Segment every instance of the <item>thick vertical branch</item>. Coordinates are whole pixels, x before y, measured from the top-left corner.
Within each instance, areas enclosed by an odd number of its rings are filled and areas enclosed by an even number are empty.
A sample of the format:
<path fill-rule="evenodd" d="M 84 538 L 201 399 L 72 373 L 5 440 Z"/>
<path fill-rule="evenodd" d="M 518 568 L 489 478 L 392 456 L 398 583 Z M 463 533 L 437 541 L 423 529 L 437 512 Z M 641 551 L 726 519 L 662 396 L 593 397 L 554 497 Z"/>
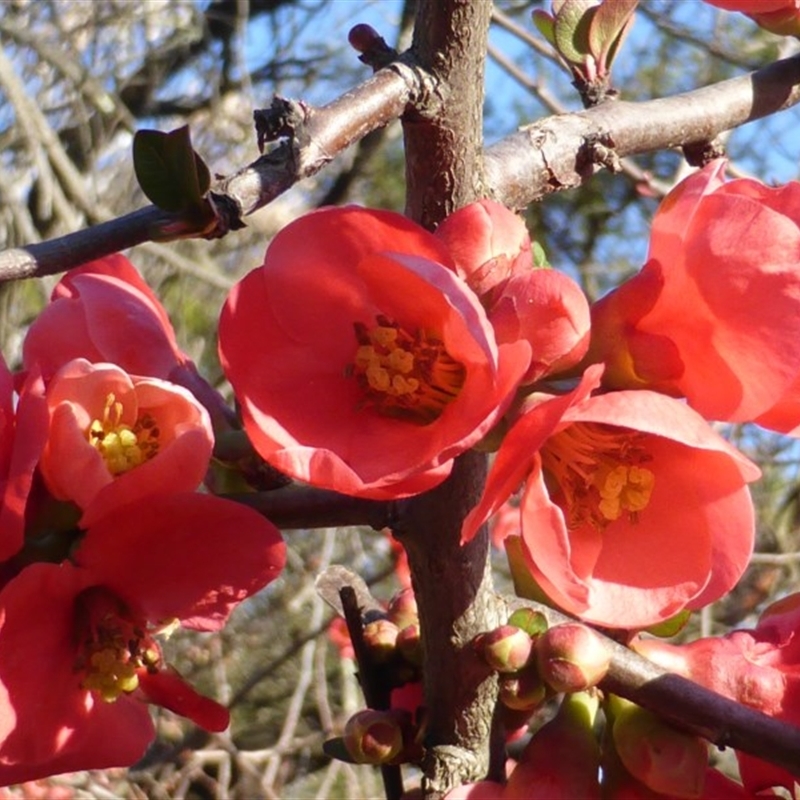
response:
<path fill-rule="evenodd" d="M 451 477 L 435 490 L 401 504 L 394 530 L 407 549 L 413 584 L 419 610 L 424 657 L 425 704 L 427 708 L 424 771 L 426 779 L 426 798 L 437 798 L 453 787 L 487 777 L 490 761 L 492 715 L 497 695 L 497 678 L 477 656 L 470 644 L 476 634 L 499 625 L 496 599 L 491 582 L 488 535 L 485 529 L 467 546 L 460 547 L 460 524 L 481 493 L 486 474 L 486 456 L 477 452 L 470 452 L 458 459 Z"/>
<path fill-rule="evenodd" d="M 484 98 L 484 72 L 489 24 L 492 4 L 486 0 L 420 0 L 412 48 L 418 64 L 439 79 L 436 92 L 416 106 L 415 112 L 407 113 L 403 124 L 406 150 L 407 214 L 427 227 L 434 227 L 447 214 L 482 195 L 482 113 Z"/>
<path fill-rule="evenodd" d="M 436 490 L 401 503 L 395 531 L 407 548 L 418 606 L 425 657 L 424 674 L 427 722 L 424 789 L 426 798 L 438 798 L 457 785 L 486 777 L 490 767 L 492 718 L 497 692 L 496 678 L 478 660 L 469 644 L 474 636 L 497 625 L 488 554 L 488 537 L 485 531 L 466 547 L 459 546 L 462 518 L 478 500 L 485 481 L 486 456 L 470 452 L 458 459 L 450 478 Z M 412 48 L 419 64 L 437 78 L 437 90 L 404 116 L 408 216 L 433 229 L 448 213 L 481 195 L 483 75 L 491 3 L 481 0 L 420 0 Z"/>

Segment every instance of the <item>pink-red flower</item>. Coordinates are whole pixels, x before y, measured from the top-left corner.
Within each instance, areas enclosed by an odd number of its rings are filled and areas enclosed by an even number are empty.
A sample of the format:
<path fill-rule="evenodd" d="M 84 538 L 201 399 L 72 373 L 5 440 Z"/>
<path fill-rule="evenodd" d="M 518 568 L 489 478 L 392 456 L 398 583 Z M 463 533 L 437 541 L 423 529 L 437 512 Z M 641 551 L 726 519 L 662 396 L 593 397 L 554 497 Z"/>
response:
<path fill-rule="evenodd" d="M 15 403 L 13 378 L 4 361 L 0 355 L 0 562 L 7 560 L 21 548 L 24 536 L 26 507 L 33 482 L 34 472 L 46 440 L 48 428 L 48 414 L 41 377 L 37 370 L 30 372 L 24 382 Z"/>
<path fill-rule="evenodd" d="M 207 470 L 213 444 L 213 436 L 207 412 L 188 391 L 162 380 L 131 376 L 113 364 L 91 364 L 83 359 L 75 359 L 62 367 L 52 378 L 47 388 L 46 398 L 50 416 L 49 433 L 40 463 L 40 469 L 49 490 L 57 499 L 72 501 L 87 512 L 82 520 L 84 526 L 118 506 L 157 493 L 192 491 L 201 483 Z"/>
<path fill-rule="evenodd" d="M 774 718 L 800 726 L 800 594 L 795 594 L 774 603 L 764 611 L 755 629 L 735 631 L 721 638 L 703 638 L 685 645 L 672 645 L 659 640 L 637 640 L 633 646 L 639 652 L 669 670 L 683 675 L 725 696 L 757 709 Z M 797 778 L 784 769 L 741 752 L 737 752 L 742 780 L 746 789 L 754 793 L 759 793 L 772 787 L 783 786 L 791 795 L 795 790 Z"/>
<path fill-rule="evenodd" d="M 178 345 L 171 323 L 163 306 L 127 258 L 118 253 L 86 264 L 67 273 L 55 287 L 50 302 L 31 325 L 23 344 L 23 362 L 26 369 L 37 363 L 46 381 L 64 364 L 76 358 L 84 358 L 93 362 L 112 362 L 130 373 L 168 379 L 176 367 L 189 361 Z"/>
<path fill-rule="evenodd" d="M 730 11 L 737 11 L 747 15 L 763 28 L 776 34 L 800 36 L 800 0 L 705 0 L 711 5 Z"/>
<path fill-rule="evenodd" d="M 503 412 L 530 360 L 530 346 L 522 341 L 499 345 L 477 296 L 456 275 L 451 255 L 441 241 L 401 215 L 353 207 L 323 209 L 298 219 L 280 232 L 270 244 L 263 266 L 250 273 L 232 291 L 223 309 L 219 329 L 221 361 L 241 406 L 245 428 L 258 453 L 274 467 L 299 480 L 352 495 L 384 499 L 418 493 L 441 482 L 451 469 L 453 459 L 481 439 Z"/>
<path fill-rule="evenodd" d="M 219 630 L 235 606 L 274 579 L 282 568 L 286 553 L 278 530 L 255 512 L 237 504 L 202 494 L 171 494 L 120 507 L 93 524 L 70 561 L 29 565 L 0 591 L 0 784 L 16 783 L 66 771 L 131 764 L 140 757 L 155 733 L 145 702 L 162 704 L 215 731 L 227 727 L 228 710 L 198 694 L 164 663 L 155 636 L 161 627 L 177 621 L 193 630 Z"/>
<path fill-rule="evenodd" d="M 464 521 L 463 538 L 468 541 L 482 524 L 525 481 L 520 510 L 525 559 L 531 575 L 553 602 L 585 620 L 612 627 L 638 628 L 666 619 L 684 608 L 699 608 L 731 590 L 746 566 L 753 547 L 754 525 L 752 502 L 746 484 L 759 476 L 759 470 L 683 403 L 647 390 L 589 394 L 599 383 L 601 370 L 592 366 L 574 392 L 560 396 L 533 396 L 505 437 L 490 472 L 482 499 Z"/>
<path fill-rule="evenodd" d="M 724 160 L 717 160 L 679 184 L 664 200 L 653 222 L 649 258 L 642 271 L 593 306 L 590 360 L 606 362 L 605 383 L 616 388 L 647 388 L 684 398 L 707 419 L 732 421 L 754 421 L 782 432 L 792 432 L 800 423 L 800 182 L 773 189 L 752 180 L 723 181 Z"/>
<path fill-rule="evenodd" d="M 534 268 L 528 231 L 522 219 L 499 203 L 486 199 L 469 204 L 449 215 L 434 234 L 446 244 L 453 257 L 457 272 L 479 296 L 486 309 L 498 343 L 528 340 L 532 349 L 531 365 L 522 380 L 523 384 L 532 383 L 546 375 L 569 369 L 585 355 L 589 342 L 590 313 L 588 302 L 580 287 L 565 274 L 549 268 Z"/>

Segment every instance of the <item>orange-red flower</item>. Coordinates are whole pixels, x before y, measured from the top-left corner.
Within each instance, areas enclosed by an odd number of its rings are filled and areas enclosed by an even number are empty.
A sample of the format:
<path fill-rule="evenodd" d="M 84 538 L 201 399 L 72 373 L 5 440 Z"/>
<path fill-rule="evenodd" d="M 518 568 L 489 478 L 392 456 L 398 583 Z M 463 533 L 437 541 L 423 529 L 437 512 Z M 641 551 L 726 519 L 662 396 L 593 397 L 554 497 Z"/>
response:
<path fill-rule="evenodd" d="M 737 11 L 747 15 L 763 28 L 776 34 L 800 36 L 800 0 L 705 0 L 711 5 L 730 11 Z"/>
<path fill-rule="evenodd" d="M 177 344 L 174 331 L 165 310 L 158 299 L 127 258 L 118 253 L 86 264 L 67 273 L 55 287 L 50 302 L 31 325 L 23 344 L 23 362 L 26 369 L 38 363 L 47 382 L 63 364 L 77 358 L 84 358 L 90 361 L 115 363 L 131 374 L 146 375 L 167 379 L 176 367 L 186 363 L 188 359 Z"/>
<path fill-rule="evenodd" d="M 236 605 L 277 577 L 285 560 L 285 549 L 277 529 L 251 509 L 207 495 L 173 494 L 117 508 L 91 526 L 71 560 L 61 564 L 41 563 L 26 567 L 0 591 L 0 786 L 68 771 L 130 764 L 139 759 L 155 732 L 145 703 L 155 701 L 214 731 L 228 727 L 228 710 L 198 693 L 164 663 L 156 637 L 160 628 L 176 621 L 195 630 L 218 630 Z"/>
<path fill-rule="evenodd" d="M 113 364 L 91 364 L 82 358 L 64 364 L 47 386 L 46 397 L 50 418 L 47 442 L 41 456 L 40 469 L 48 489 L 57 499 L 72 501 L 85 511 L 83 524 L 87 525 L 116 506 L 157 493 L 192 491 L 201 483 L 207 470 L 213 444 L 213 436 L 207 412 L 186 390 L 162 380 L 131 376 Z"/>
<path fill-rule="evenodd" d="M 734 631 L 723 637 L 700 639 L 685 645 L 674 645 L 658 640 L 636 640 L 633 645 L 634 649 L 669 670 L 683 675 L 731 699 L 757 709 L 774 718 L 800 726 L 800 594 L 794 594 L 771 605 L 763 613 L 755 629 Z M 785 787 L 791 796 L 796 790 L 797 778 L 782 768 L 737 751 L 742 780 L 747 790 L 759 794 L 772 787 Z"/>
<path fill-rule="evenodd" d="M 32 486 L 34 472 L 46 440 L 48 428 L 48 414 L 41 377 L 37 370 L 30 372 L 23 383 L 15 408 L 13 378 L 4 361 L 0 355 L 0 563 L 14 555 L 23 545 L 26 506 Z"/>
<path fill-rule="evenodd" d="M 800 182 L 773 189 L 752 180 L 723 181 L 724 160 L 717 160 L 679 184 L 664 200 L 653 222 L 649 259 L 640 273 L 598 302 L 593 309 L 590 360 L 606 362 L 605 384 L 617 388 L 647 388 L 685 398 L 707 419 L 759 422 L 787 433 L 800 423 L 800 209 Z"/>
<path fill-rule="evenodd" d="M 463 537 L 468 541 L 487 518 L 525 481 L 520 510 L 522 536 L 528 569 L 546 594 L 561 607 L 585 620 L 612 627 L 638 628 L 669 618 L 684 607 L 699 608 L 729 591 L 743 572 L 753 548 L 754 524 L 752 503 L 746 484 L 760 476 L 757 468 L 716 433 L 698 414 L 679 401 L 645 390 L 589 395 L 599 382 L 601 370 L 593 366 L 573 392 L 562 396 L 532 397 L 504 439 L 489 474 L 483 497 L 464 522 Z"/>
<path fill-rule="evenodd" d="M 353 207 L 323 209 L 298 219 L 279 233 L 269 246 L 263 266 L 250 273 L 232 291 L 223 309 L 219 330 L 221 361 L 241 406 L 245 428 L 257 451 L 273 466 L 299 480 L 352 495 L 384 499 L 418 493 L 441 482 L 450 470 L 453 458 L 476 443 L 502 414 L 530 360 L 530 347 L 522 341 L 497 346 L 490 323 L 476 296 L 455 274 L 451 256 L 439 240 L 401 215 Z"/>
<path fill-rule="evenodd" d="M 504 206 L 492 200 L 486 199 L 469 204 L 449 215 L 434 234 L 445 243 L 454 259 L 456 271 L 479 296 L 486 309 L 498 343 L 528 340 L 532 349 L 531 363 L 521 383 L 532 383 L 549 374 L 566 370 L 575 364 L 585 355 L 589 342 L 590 311 L 585 295 L 577 283 L 561 272 L 548 268 L 534 268 L 528 231 L 522 219 Z"/>

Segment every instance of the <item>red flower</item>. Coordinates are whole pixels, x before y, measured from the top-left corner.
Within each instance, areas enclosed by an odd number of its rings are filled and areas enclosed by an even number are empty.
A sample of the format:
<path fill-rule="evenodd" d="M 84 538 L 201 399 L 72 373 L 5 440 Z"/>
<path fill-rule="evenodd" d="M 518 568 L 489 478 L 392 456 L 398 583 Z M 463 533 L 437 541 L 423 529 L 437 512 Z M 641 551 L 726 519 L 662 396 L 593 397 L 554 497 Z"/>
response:
<path fill-rule="evenodd" d="M 23 344 L 23 360 L 26 370 L 38 365 L 46 382 L 65 364 L 79 357 L 94 363 L 114 363 L 130 374 L 167 379 L 190 390 L 209 411 L 215 426 L 228 424 L 230 413 L 220 396 L 198 373 L 194 364 L 180 348 L 166 310 L 130 262 L 120 254 L 114 254 L 86 264 L 67 273 L 55 287 L 49 304 L 31 325 Z"/>
<path fill-rule="evenodd" d="M 213 701 L 199 695 L 163 663 L 154 635 L 161 626 L 177 619 L 186 627 L 202 630 L 219 630 L 235 606 L 275 578 L 284 564 L 285 549 L 277 529 L 250 509 L 205 494 L 175 494 L 121 507 L 97 522 L 88 531 L 71 562 L 34 564 L 24 569 L 0 591 L 0 784 L 15 783 L 66 771 L 131 764 L 140 757 L 154 733 L 145 701 L 158 702 L 215 731 L 228 724 L 228 712 Z"/>
<path fill-rule="evenodd" d="M 7 560 L 21 548 L 24 536 L 25 512 L 32 485 L 34 472 L 46 440 L 48 427 L 48 414 L 41 377 L 37 370 L 31 371 L 22 386 L 15 411 L 13 395 L 13 379 L 4 361 L 0 355 L 0 562 Z"/>
<path fill-rule="evenodd" d="M 50 302 L 29 328 L 23 346 L 23 359 L 26 369 L 38 363 L 47 382 L 63 364 L 77 358 L 84 358 L 90 361 L 115 363 L 131 374 L 168 378 L 173 369 L 189 361 L 176 342 L 174 331 L 163 306 L 129 261 L 120 254 L 114 254 L 69 271 L 55 287 Z"/>
<path fill-rule="evenodd" d="M 755 629 L 734 631 L 723 637 L 699 639 L 686 645 L 672 645 L 659 640 L 637 640 L 633 645 L 634 649 L 669 670 L 683 675 L 725 696 L 761 711 L 774 718 L 800 726 L 800 594 L 794 594 L 771 605 L 763 613 Z M 796 789 L 797 778 L 784 769 L 741 752 L 736 752 L 745 789 L 756 794 L 776 786 L 785 787 L 791 796 Z"/>
<path fill-rule="evenodd" d="M 612 627 L 638 628 L 666 619 L 685 607 L 698 608 L 729 592 L 746 567 L 753 546 L 754 526 L 752 502 L 745 484 L 760 476 L 757 468 L 717 434 L 688 406 L 650 391 L 626 391 L 590 396 L 600 379 L 601 370 L 590 367 L 579 386 L 568 395 L 532 399 L 504 439 L 489 475 L 482 499 L 464 521 L 463 538 L 469 541 L 479 526 L 526 480 L 519 512 L 527 567 L 546 594 L 561 607 L 585 620 Z"/>
<path fill-rule="evenodd" d="M 486 295 L 513 275 L 533 269 L 530 238 L 525 224 L 521 217 L 495 201 L 484 199 L 469 204 L 449 215 L 437 228 L 435 236 L 445 244 L 454 262 L 457 274 L 480 296 Z"/>
<path fill-rule="evenodd" d="M 207 470 L 213 444 L 213 436 L 207 412 L 185 389 L 157 379 L 132 377 L 112 364 L 91 364 L 82 358 L 67 363 L 53 376 L 46 393 L 50 417 L 49 436 L 41 458 L 40 469 L 49 490 L 58 499 L 72 501 L 86 511 L 82 524 L 86 526 L 116 506 L 156 493 L 192 491 L 201 483 Z"/>
<path fill-rule="evenodd" d="M 582 288 L 565 274 L 549 268 L 534 268 L 528 231 L 522 219 L 499 203 L 486 199 L 469 204 L 449 215 L 434 234 L 446 244 L 455 262 L 456 271 L 480 297 L 488 313 L 498 343 L 514 342 L 523 338 L 531 344 L 533 358 L 521 383 L 532 383 L 547 374 L 565 370 L 577 363 L 585 355 L 589 342 L 590 310 Z"/>
<path fill-rule="evenodd" d="M 273 466 L 299 480 L 352 495 L 385 499 L 419 493 L 439 483 L 449 474 L 453 459 L 476 443 L 502 414 L 530 360 L 529 346 L 524 341 L 499 346 L 477 298 L 454 273 L 450 254 L 435 237 L 400 215 L 354 207 L 323 209 L 300 218 L 281 231 L 271 243 L 263 266 L 250 273 L 233 289 L 223 309 L 219 329 L 221 361 L 241 405 L 245 428 L 257 451 Z"/>
<path fill-rule="evenodd" d="M 737 11 L 746 14 L 758 24 L 767 30 L 780 35 L 789 35 L 800 36 L 800 0 L 705 0 L 711 5 L 730 11 Z"/>
<path fill-rule="evenodd" d="M 642 271 L 593 306 L 591 360 L 606 362 L 605 383 L 616 388 L 646 388 L 686 398 L 705 418 L 734 421 L 758 421 L 786 432 L 800 423 L 800 183 L 794 182 L 774 190 L 749 179 L 722 183 L 723 161 L 717 160 L 679 184 L 664 200 L 653 222 L 649 259 Z"/>
<path fill-rule="evenodd" d="M 591 314 L 588 302 L 579 285 L 565 274 L 553 269 L 545 268 L 532 270 L 512 276 L 500 288 L 488 312 L 498 343 L 513 342 L 522 339 L 530 343 L 533 355 L 529 369 L 523 377 L 521 384 L 533 383 L 548 375 L 568 370 L 582 359 L 589 347 Z"/>

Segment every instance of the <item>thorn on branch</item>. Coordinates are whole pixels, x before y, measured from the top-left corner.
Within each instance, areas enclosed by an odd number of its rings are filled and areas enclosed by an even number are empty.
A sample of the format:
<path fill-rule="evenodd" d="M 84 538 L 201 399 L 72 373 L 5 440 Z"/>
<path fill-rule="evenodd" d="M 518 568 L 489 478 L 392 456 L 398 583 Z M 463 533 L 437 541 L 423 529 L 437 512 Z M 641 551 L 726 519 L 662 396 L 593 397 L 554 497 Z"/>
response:
<path fill-rule="evenodd" d="M 388 44 L 372 26 L 363 23 L 353 26 L 348 35 L 348 41 L 353 48 L 360 53 L 359 60 L 376 71 L 388 65 L 398 58 L 398 52 Z"/>
<path fill-rule="evenodd" d="M 721 139 L 715 138 L 716 139 L 686 144 L 682 148 L 685 159 L 690 166 L 701 168 L 715 159 L 725 155 L 725 148 Z"/>
<path fill-rule="evenodd" d="M 253 113 L 259 151 L 262 155 L 266 144 L 285 137 L 290 138 L 299 138 L 299 133 L 308 122 L 313 112 L 313 108 L 304 102 L 275 96 L 269 109 L 256 109 Z"/>

